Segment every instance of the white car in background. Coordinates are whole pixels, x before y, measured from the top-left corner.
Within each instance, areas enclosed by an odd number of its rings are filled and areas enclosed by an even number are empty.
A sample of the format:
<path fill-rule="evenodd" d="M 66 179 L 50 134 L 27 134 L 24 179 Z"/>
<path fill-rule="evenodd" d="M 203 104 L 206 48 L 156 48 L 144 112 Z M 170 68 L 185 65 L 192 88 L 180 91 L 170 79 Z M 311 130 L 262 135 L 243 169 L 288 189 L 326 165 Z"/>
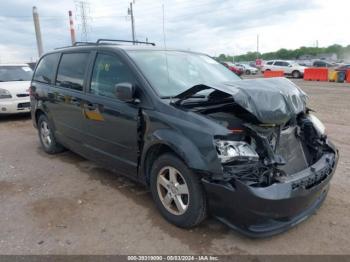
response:
<path fill-rule="evenodd" d="M 29 89 L 33 71 L 27 64 L 0 64 L 0 114 L 5 114 L 26 113 L 30 112 L 30 102 Z"/>
<path fill-rule="evenodd" d="M 251 66 L 247 64 L 235 64 L 239 67 L 242 68 L 243 72 L 248 75 L 251 74 L 255 74 L 253 75 L 257 74 L 258 70 L 258 69 Z"/>
<path fill-rule="evenodd" d="M 299 65 L 298 63 L 292 61 L 280 60 L 271 60 L 265 62 L 262 68 L 262 72 L 267 71 L 284 71 L 285 76 L 286 75 L 290 75 L 295 78 L 299 78 L 303 76 L 304 75 L 304 71 L 307 67 Z"/>

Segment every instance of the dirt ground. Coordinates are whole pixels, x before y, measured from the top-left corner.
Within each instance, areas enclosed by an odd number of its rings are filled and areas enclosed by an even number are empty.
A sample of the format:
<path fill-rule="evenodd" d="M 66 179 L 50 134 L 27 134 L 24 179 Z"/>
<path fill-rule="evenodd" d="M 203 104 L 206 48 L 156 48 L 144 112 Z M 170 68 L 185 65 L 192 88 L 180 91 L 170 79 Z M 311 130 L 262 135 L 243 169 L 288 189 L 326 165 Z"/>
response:
<path fill-rule="evenodd" d="M 316 115 L 326 124 L 328 133 L 340 150 L 340 160 L 328 197 L 317 213 L 301 224 L 285 233 L 269 238 L 254 240 L 244 237 L 213 219 L 208 219 L 199 227 L 192 230 L 179 229 L 163 220 L 157 211 L 146 189 L 127 179 L 110 172 L 70 152 L 54 156 L 47 155 L 40 148 L 36 131 L 33 127 L 29 116 L 11 117 L 0 117 L 0 254 L 350 254 L 350 84 L 307 82 L 300 80 L 294 80 L 310 97 L 310 107 L 317 111 Z"/>

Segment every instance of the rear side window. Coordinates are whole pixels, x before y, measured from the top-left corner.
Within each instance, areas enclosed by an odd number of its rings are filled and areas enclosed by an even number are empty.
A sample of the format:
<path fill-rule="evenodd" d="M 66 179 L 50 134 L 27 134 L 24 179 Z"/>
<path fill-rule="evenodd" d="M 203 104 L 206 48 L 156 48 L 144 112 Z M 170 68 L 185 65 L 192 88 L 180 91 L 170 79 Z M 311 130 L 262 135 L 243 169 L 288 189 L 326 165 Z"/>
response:
<path fill-rule="evenodd" d="M 84 77 L 89 58 L 89 53 L 70 53 L 68 54 L 63 54 L 59 65 L 56 82 L 56 85 L 66 88 L 73 89 L 73 90 L 82 91 L 83 87 Z"/>
<path fill-rule="evenodd" d="M 281 61 L 277 61 L 273 64 L 276 66 L 289 66 L 289 63 L 287 62 Z"/>
<path fill-rule="evenodd" d="M 57 63 L 59 58 L 60 53 L 53 53 L 55 54 L 50 54 L 43 57 L 40 61 L 36 69 L 33 79 L 37 81 L 49 84 L 52 84 L 53 82 L 56 70 Z"/>
<path fill-rule="evenodd" d="M 115 98 L 115 85 L 121 83 L 135 83 L 131 72 L 129 69 L 118 57 L 110 55 L 104 54 L 98 54 L 94 66 L 93 73 L 91 81 L 90 92 L 97 95 Z"/>
<path fill-rule="evenodd" d="M 273 61 L 269 61 L 268 63 L 267 61 L 267 65 L 272 65 L 273 63 Z"/>

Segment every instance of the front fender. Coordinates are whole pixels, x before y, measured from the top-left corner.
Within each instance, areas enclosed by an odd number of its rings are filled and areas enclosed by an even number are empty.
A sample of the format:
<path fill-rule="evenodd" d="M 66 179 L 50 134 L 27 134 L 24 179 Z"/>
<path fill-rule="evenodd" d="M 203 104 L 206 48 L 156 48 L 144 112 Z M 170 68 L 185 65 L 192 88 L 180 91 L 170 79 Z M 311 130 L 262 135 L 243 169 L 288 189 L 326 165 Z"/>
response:
<path fill-rule="evenodd" d="M 144 144 L 142 156 L 141 158 L 142 168 L 141 170 L 144 170 L 145 162 L 147 155 L 150 151 L 153 146 L 161 145 L 165 145 L 172 149 L 179 157 L 183 159 L 187 166 L 192 169 L 204 173 L 213 173 L 217 174 L 222 172 L 222 168 L 217 159 L 217 155 L 215 150 L 209 146 L 202 153 L 199 149 L 192 141 L 185 136 L 179 133 L 174 130 L 168 129 L 159 129 L 147 136 L 147 138 Z"/>

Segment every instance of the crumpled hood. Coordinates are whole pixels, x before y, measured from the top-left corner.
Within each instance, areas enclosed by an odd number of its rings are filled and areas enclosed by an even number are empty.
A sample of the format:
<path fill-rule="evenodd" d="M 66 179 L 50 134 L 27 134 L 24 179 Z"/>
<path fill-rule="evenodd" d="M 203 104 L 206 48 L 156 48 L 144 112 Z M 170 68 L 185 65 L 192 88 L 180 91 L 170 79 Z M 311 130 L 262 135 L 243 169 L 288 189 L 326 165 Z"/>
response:
<path fill-rule="evenodd" d="M 300 113 L 306 110 L 306 106 L 307 96 L 301 89 L 288 79 L 282 77 L 280 78 L 276 78 L 240 80 L 232 82 L 228 82 L 221 84 L 205 84 L 197 85 L 178 95 L 177 98 L 184 99 L 194 94 L 206 89 L 215 89 L 231 95 L 236 103 L 245 109 L 257 118 L 260 122 L 268 124 L 283 124 Z"/>

